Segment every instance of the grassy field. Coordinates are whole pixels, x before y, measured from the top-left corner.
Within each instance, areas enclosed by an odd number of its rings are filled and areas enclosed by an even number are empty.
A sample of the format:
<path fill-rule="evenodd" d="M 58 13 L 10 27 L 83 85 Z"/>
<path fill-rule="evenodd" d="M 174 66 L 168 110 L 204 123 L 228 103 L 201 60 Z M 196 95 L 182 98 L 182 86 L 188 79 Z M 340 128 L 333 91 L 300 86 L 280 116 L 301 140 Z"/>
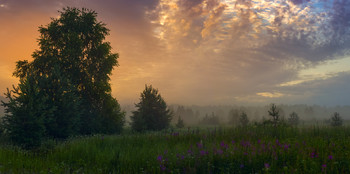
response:
<path fill-rule="evenodd" d="M 172 132 L 153 132 L 142 134 L 134 134 L 126 132 L 121 135 L 106 136 L 98 135 L 87 137 L 76 137 L 64 142 L 47 141 L 41 148 L 35 151 L 25 151 L 15 147 L 4 144 L 0 146 L 0 173 L 350 173 L 350 127 L 343 127 L 337 128 L 313 126 L 298 128 L 284 127 L 280 128 L 251 126 L 244 128 L 229 128 L 225 127 L 176 130 Z"/>

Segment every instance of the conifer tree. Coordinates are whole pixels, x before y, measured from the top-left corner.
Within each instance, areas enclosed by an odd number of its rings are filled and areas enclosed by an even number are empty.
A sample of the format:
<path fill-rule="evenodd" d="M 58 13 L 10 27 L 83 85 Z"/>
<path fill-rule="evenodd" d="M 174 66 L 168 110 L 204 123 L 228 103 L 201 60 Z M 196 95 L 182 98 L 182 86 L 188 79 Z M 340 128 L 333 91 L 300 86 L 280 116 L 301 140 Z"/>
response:
<path fill-rule="evenodd" d="M 136 104 L 137 110 L 133 112 L 133 116 L 131 117 L 132 123 L 131 122 L 132 129 L 136 131 L 140 131 L 151 130 L 156 131 L 168 128 L 172 117 L 172 114 L 168 108 L 166 103 L 159 93 L 158 94 L 158 90 L 153 88 L 151 84 L 150 86 L 145 85 L 145 89 L 141 94 L 140 99 L 140 103 Z"/>

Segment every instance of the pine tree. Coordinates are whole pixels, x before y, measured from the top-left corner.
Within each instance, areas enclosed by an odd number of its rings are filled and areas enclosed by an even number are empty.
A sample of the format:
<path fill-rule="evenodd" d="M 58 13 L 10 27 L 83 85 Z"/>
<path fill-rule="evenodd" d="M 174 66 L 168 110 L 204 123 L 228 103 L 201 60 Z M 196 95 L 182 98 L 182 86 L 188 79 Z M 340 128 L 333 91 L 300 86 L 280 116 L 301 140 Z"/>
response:
<path fill-rule="evenodd" d="M 279 110 L 275 104 L 271 104 L 271 107 L 269 111 L 268 112 L 269 114 L 272 118 L 272 122 L 275 128 L 279 123 L 280 121 L 279 115 L 280 117 Z"/>
<path fill-rule="evenodd" d="M 240 115 L 239 120 L 241 126 L 246 127 L 248 124 L 249 123 L 249 119 L 246 113 L 244 112 L 243 111 Z"/>
<path fill-rule="evenodd" d="M 131 124 L 133 130 L 138 131 L 142 131 L 149 130 L 156 131 L 168 128 L 172 117 L 172 114 L 168 108 L 166 103 L 159 93 L 158 94 L 158 90 L 153 88 L 151 84 L 150 86 L 145 85 L 145 89 L 141 94 L 140 99 L 140 103 L 136 104 L 137 110 L 133 112 L 133 116 L 131 116 L 132 123 Z"/>
<path fill-rule="evenodd" d="M 342 126 L 343 122 L 343 119 L 342 118 L 338 112 L 336 112 L 332 115 L 331 120 L 331 125 L 335 127 Z"/>
<path fill-rule="evenodd" d="M 48 105 L 48 99 L 47 95 L 42 92 L 38 87 L 38 79 L 35 79 L 33 75 L 29 75 L 24 78 L 20 80 L 20 84 L 12 90 L 7 89 L 6 97 L 8 100 L 8 102 L 2 102 L 2 104 L 5 108 L 5 116 L 3 119 L 3 124 L 5 131 L 9 136 L 13 143 L 22 147 L 28 149 L 34 148 L 39 146 L 44 138 L 45 132 L 45 125 L 44 121 L 46 117 L 51 117 L 53 113 L 56 108 Z M 46 79 L 42 78 L 39 81 L 40 82 Z"/>
<path fill-rule="evenodd" d="M 182 117 L 179 117 L 176 125 L 177 128 L 183 128 L 185 126 L 184 123 L 183 119 L 180 118 Z"/>

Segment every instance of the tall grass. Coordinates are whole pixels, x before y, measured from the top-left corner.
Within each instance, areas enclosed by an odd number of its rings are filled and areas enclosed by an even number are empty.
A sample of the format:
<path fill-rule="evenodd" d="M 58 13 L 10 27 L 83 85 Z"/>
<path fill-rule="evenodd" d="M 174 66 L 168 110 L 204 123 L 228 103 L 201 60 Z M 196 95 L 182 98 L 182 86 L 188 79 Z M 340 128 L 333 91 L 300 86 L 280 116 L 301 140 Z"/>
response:
<path fill-rule="evenodd" d="M 350 173 L 350 127 L 334 128 L 312 126 L 299 128 L 285 127 L 257 127 L 251 126 L 244 128 L 230 128 L 220 127 L 216 128 L 184 129 L 171 132 L 151 132 L 143 134 L 136 134 L 128 133 L 110 136 L 98 135 L 87 137 L 76 137 L 63 142 L 48 141 L 42 148 L 35 151 L 24 151 L 19 148 L 3 144 L 0 148 L 0 173 L 7 173 Z"/>

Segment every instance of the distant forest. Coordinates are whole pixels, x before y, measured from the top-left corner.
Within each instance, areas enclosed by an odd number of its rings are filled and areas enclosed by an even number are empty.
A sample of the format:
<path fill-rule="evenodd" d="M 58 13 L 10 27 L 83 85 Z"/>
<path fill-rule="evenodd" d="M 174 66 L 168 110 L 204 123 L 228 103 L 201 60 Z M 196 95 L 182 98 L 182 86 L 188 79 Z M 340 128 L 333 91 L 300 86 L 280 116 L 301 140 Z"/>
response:
<path fill-rule="evenodd" d="M 206 117 L 210 118 L 214 116 L 218 120 L 218 124 L 224 125 L 232 123 L 232 114 L 238 114 L 244 111 L 252 122 L 256 121 L 257 122 L 269 119 L 268 112 L 270 105 L 266 104 L 265 106 L 252 106 L 224 105 L 198 106 L 194 105 L 190 106 L 176 105 L 169 105 L 170 110 L 173 112 L 173 117 L 172 121 L 174 125 L 179 117 L 184 120 L 185 126 L 194 126 L 200 124 Z M 277 104 L 278 108 L 282 111 L 280 111 L 281 116 L 287 119 L 292 112 L 296 112 L 299 116 L 301 120 L 306 122 L 318 120 L 321 121 L 329 119 L 334 112 L 339 112 L 343 119 L 348 120 L 350 119 L 350 106 L 331 106 L 309 105 L 304 104 L 296 105 L 289 105 Z M 130 123 L 130 117 L 134 109 L 134 105 L 126 105 L 121 108 L 126 111 L 126 121 Z"/>

